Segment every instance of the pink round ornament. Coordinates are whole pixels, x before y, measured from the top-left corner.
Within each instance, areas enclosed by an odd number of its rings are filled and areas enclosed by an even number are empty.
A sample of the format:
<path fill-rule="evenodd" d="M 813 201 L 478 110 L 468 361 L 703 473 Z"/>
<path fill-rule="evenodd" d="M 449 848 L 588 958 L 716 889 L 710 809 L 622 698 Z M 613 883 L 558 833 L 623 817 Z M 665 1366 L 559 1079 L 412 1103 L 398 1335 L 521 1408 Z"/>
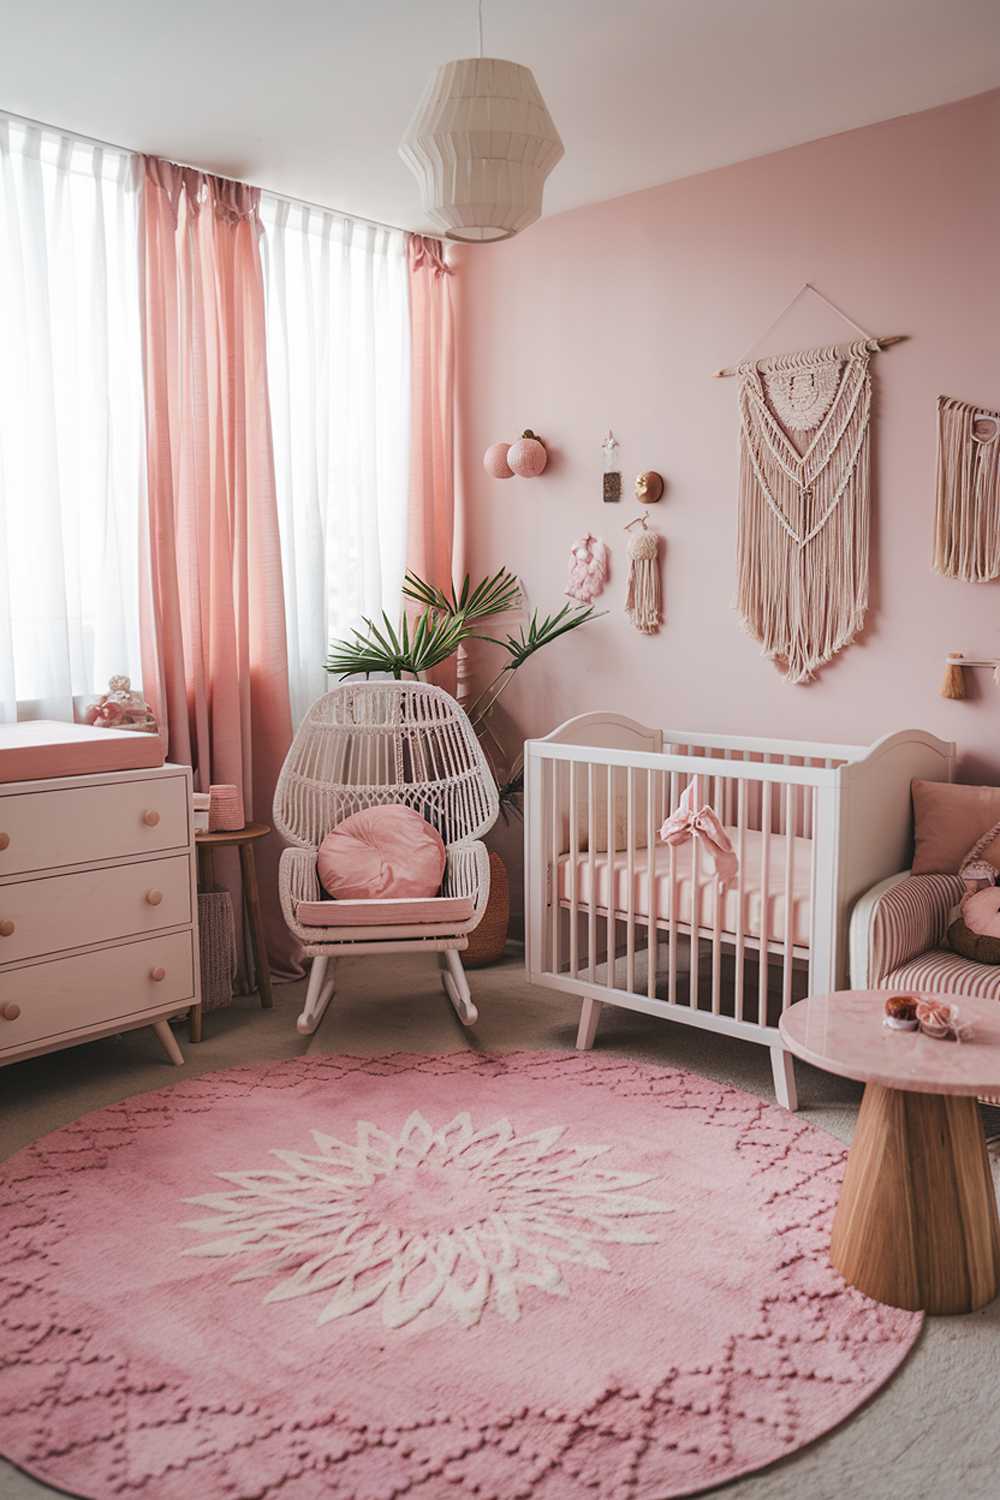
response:
<path fill-rule="evenodd" d="M 521 439 L 513 444 L 507 452 L 506 461 L 513 473 L 521 477 L 530 479 L 536 477 L 542 473 L 547 463 L 547 452 L 543 444 L 529 428 L 524 433 Z"/>
<path fill-rule="evenodd" d="M 488 474 L 497 479 L 505 479 L 513 476 L 513 469 L 508 465 L 507 456 L 510 445 L 505 442 L 498 442 L 489 446 L 483 455 L 483 466 Z"/>

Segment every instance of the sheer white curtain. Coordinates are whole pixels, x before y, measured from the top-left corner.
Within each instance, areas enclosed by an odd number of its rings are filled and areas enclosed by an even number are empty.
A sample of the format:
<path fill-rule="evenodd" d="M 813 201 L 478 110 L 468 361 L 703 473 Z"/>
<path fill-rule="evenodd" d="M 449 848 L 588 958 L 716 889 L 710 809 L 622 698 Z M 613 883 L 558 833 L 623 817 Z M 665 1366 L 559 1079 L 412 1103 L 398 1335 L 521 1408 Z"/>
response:
<path fill-rule="evenodd" d="M 0 116 L 0 721 L 26 716 L 73 717 L 73 698 L 103 690 L 111 673 L 127 672 L 139 680 L 138 619 L 139 521 L 144 489 L 144 427 L 138 272 L 138 181 L 133 157 Z"/>
<path fill-rule="evenodd" d="M 405 563 L 409 448 L 409 300 L 405 235 L 264 194 L 261 203 L 267 308 L 268 364 L 286 607 L 292 718 L 297 725 L 311 702 L 332 684 L 322 669 L 329 643 L 368 616 L 398 616 Z"/>

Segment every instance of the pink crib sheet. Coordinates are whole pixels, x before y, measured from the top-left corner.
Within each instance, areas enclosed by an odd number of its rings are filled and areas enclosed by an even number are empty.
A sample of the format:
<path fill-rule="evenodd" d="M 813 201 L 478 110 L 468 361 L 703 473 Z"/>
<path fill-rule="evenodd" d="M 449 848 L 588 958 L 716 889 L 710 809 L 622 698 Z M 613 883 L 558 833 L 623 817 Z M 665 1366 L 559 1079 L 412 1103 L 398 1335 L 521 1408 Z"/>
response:
<path fill-rule="evenodd" d="M 769 864 L 766 903 L 762 898 L 761 862 L 762 836 L 759 831 L 745 830 L 744 856 L 738 880 L 720 897 L 721 933 L 735 938 L 740 899 L 743 903 L 743 935 L 759 939 L 763 927 L 767 941 L 781 943 L 785 938 L 785 880 L 786 838 L 773 833 L 769 840 Z M 677 893 L 675 910 L 678 922 L 714 931 L 716 916 L 716 883 L 712 859 L 701 850 L 696 895 L 692 901 L 693 846 L 690 842 L 675 849 Z M 792 942 L 796 947 L 810 946 L 810 907 L 812 840 L 796 836 L 792 852 Z M 626 852 L 618 851 L 610 857 L 605 853 L 594 854 L 593 871 L 595 906 L 605 912 L 613 889 L 613 909 L 622 917 L 628 910 L 628 868 Z M 653 916 L 658 922 L 670 922 L 670 847 L 658 842 L 653 850 Z M 638 918 L 650 915 L 649 849 L 637 849 L 634 854 L 633 909 Z M 591 855 L 582 852 L 577 858 L 576 903 L 585 910 L 589 905 L 591 889 Z M 558 887 L 561 902 L 570 901 L 572 856 L 560 858 Z M 738 848 L 738 829 L 727 827 L 734 849 Z"/>

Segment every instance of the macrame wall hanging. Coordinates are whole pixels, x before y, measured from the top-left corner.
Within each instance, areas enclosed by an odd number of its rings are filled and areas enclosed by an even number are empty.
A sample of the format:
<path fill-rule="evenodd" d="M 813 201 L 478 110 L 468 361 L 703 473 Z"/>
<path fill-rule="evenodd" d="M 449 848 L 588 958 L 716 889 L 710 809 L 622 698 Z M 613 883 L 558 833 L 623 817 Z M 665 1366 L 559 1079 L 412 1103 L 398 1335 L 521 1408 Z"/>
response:
<path fill-rule="evenodd" d="M 881 347 L 899 341 L 898 336 L 877 338 L 870 335 L 807 283 L 770 328 L 809 290 L 855 327 L 861 336 L 852 342 L 750 361 L 715 373 L 740 377 L 740 493 L 738 535 L 738 607 L 747 631 L 760 643 L 766 655 L 784 664 L 787 682 L 803 683 L 856 637 L 863 624 L 868 602 L 869 550 L 869 427 L 871 407 L 870 356 Z"/>
<path fill-rule="evenodd" d="M 659 534 L 648 527 L 645 514 L 626 525 L 625 531 L 638 525 L 639 529 L 628 543 L 629 565 L 627 579 L 625 610 L 629 619 L 640 633 L 653 634 L 659 630 L 661 622 L 661 606 L 659 548 Z"/>
<path fill-rule="evenodd" d="M 942 396 L 938 398 L 938 438 L 934 570 L 945 576 L 972 582 L 986 582 L 1000 577 L 1000 412 L 986 410 L 954 398 Z"/>

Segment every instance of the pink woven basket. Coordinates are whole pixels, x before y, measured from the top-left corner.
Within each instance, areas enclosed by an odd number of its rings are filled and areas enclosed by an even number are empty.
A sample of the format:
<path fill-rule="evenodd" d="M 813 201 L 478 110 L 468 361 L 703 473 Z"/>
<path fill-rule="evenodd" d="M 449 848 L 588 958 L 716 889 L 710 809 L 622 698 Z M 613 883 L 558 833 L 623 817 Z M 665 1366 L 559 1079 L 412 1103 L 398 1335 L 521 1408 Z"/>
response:
<path fill-rule="evenodd" d="M 230 831 L 240 831 L 245 825 L 245 815 L 241 793 L 235 785 L 217 784 L 209 787 L 210 802 L 209 807 L 209 830 L 213 832 Z"/>

